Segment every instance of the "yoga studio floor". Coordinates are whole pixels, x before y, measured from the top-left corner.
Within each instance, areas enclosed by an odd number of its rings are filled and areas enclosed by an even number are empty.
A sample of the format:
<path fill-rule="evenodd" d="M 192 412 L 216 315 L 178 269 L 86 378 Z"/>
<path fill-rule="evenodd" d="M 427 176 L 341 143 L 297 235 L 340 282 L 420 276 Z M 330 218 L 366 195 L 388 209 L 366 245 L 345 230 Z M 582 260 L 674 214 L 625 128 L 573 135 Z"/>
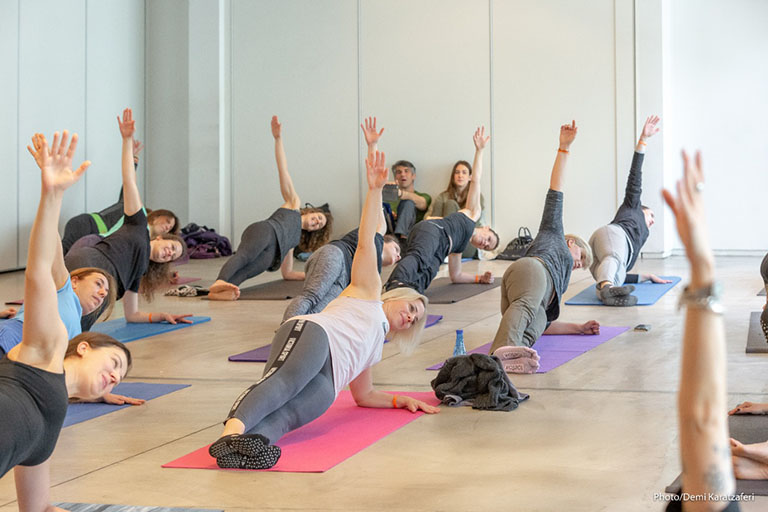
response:
<path fill-rule="evenodd" d="M 638 267 L 647 272 L 684 276 L 684 281 L 651 306 L 620 309 L 586 306 L 563 306 L 561 320 L 576 321 L 595 319 L 608 326 L 652 325 L 649 333 L 629 331 L 546 374 L 511 376 L 516 386 L 532 396 L 514 412 L 483 412 L 466 408 L 442 408 L 441 414 L 421 417 L 323 473 L 242 472 L 160 468 L 166 463 L 214 441 L 221 431 L 221 423 L 236 396 L 260 376 L 263 364 L 227 362 L 228 356 L 269 343 L 287 301 L 212 302 L 195 298 L 158 297 L 150 309 L 211 316 L 211 322 L 130 343 L 135 365 L 127 381 L 190 384 L 186 388 L 148 402 L 63 429 L 52 461 L 51 496 L 53 501 L 218 509 L 230 511 L 259 510 L 438 511 L 499 510 L 540 511 L 658 511 L 664 506 L 653 498 L 680 473 L 676 404 L 683 315 L 675 309 L 688 271 L 683 257 L 640 261 Z M 456 329 L 463 328 L 468 349 L 490 342 L 499 322 L 499 288 L 455 304 L 430 306 L 427 312 L 444 315 L 442 322 L 424 332 L 422 345 L 411 358 L 399 355 L 395 346 L 385 346 L 383 361 L 374 368 L 375 384 L 382 390 L 429 391 L 434 373 L 423 369 L 451 355 Z M 755 295 L 762 285 L 759 273 L 760 258 L 718 258 L 718 274 L 725 286 L 730 405 L 745 400 L 768 401 L 768 356 L 744 354 L 750 312 L 759 310 L 764 299 Z M 205 285 L 212 283 L 223 260 L 194 261 L 179 268 L 183 276 L 201 276 Z M 23 272 L 0 274 L 1 299 L 9 300 L 23 295 Z M 0 480 L 0 510 L 16 510 L 13 477 L 10 473 Z M 471 272 L 491 270 L 500 278 L 507 262 L 473 262 L 464 265 Z M 566 299 L 592 283 L 588 272 L 575 271 Z M 768 498 L 743 505 L 743 510 L 767 510 Z M 277 279 L 278 273 L 255 278 L 254 283 Z"/>

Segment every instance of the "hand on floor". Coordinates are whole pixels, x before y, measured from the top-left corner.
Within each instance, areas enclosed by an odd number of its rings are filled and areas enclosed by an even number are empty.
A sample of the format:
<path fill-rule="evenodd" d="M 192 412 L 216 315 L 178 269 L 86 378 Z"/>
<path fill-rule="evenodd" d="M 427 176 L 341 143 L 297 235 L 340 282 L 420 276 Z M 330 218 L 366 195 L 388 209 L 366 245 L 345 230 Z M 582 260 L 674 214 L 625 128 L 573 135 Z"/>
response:
<path fill-rule="evenodd" d="M 600 333 L 600 325 L 598 321 L 594 320 L 591 320 L 579 325 L 579 330 L 581 334 L 590 335 L 596 335 Z"/>
<path fill-rule="evenodd" d="M 144 404 L 147 400 L 135 398 L 109 393 L 102 397 L 103 402 L 108 404 L 121 405 L 140 405 Z"/>
<path fill-rule="evenodd" d="M 733 409 L 728 412 L 729 415 L 744 415 L 748 414 L 757 415 L 763 415 L 768 413 L 768 404 L 764 403 L 755 403 L 746 401 L 736 406 L 734 409 Z"/>

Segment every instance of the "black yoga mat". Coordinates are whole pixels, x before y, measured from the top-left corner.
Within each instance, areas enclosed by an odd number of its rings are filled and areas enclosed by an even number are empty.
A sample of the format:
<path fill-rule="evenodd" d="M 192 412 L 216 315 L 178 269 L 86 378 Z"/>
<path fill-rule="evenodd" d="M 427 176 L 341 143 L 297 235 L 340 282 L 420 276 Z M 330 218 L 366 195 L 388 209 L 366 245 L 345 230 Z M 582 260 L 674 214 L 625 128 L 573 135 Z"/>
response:
<path fill-rule="evenodd" d="M 762 415 L 735 415 L 729 417 L 729 433 L 731 437 L 745 444 L 751 444 L 768 440 L 768 416 Z M 736 480 L 736 494 L 752 494 L 762 496 L 768 496 L 768 480 Z M 665 488 L 665 492 L 674 494 L 680 492 L 681 488 L 681 475 L 679 475 L 670 485 Z"/>
<path fill-rule="evenodd" d="M 281 300 L 292 299 L 301 293 L 304 284 L 304 280 L 296 281 L 277 280 L 241 289 L 239 300 Z"/>
<path fill-rule="evenodd" d="M 425 294 L 429 300 L 430 304 L 448 304 L 455 303 L 500 286 L 502 279 L 497 277 L 492 284 L 482 284 L 478 283 L 462 284 L 455 284 L 451 282 L 449 278 L 440 278 L 433 280 Z"/>
<path fill-rule="evenodd" d="M 766 292 L 765 288 L 762 288 L 757 294 L 757 296 L 766 296 Z"/>
<path fill-rule="evenodd" d="M 752 312 L 750 315 L 750 320 L 749 327 L 746 350 L 746 353 L 768 353 L 768 344 L 760 326 L 760 320 L 761 312 Z"/>

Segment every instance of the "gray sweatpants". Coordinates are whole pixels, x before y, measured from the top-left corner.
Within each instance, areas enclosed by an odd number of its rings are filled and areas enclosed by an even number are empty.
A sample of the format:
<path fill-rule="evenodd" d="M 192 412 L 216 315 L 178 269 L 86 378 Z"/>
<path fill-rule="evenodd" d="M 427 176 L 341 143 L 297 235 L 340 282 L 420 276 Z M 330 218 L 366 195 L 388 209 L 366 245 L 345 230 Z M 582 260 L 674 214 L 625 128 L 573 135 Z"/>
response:
<path fill-rule="evenodd" d="M 498 348 L 508 345 L 517 346 L 532 346 L 545 330 L 547 326 L 546 308 L 550 301 L 554 290 L 553 282 L 544 264 L 538 259 L 531 257 L 524 257 L 512 263 L 504 273 L 501 294 L 501 307 L 502 319 L 491 347 L 491 354 Z"/>
<path fill-rule="evenodd" d="M 283 322 L 295 316 L 309 314 L 319 313 L 349 285 L 351 273 L 351 269 L 347 269 L 346 261 L 340 248 L 331 244 L 326 244 L 314 252 L 307 261 L 305 278 L 302 292 L 291 301 L 284 313 Z"/>
<path fill-rule="evenodd" d="M 619 225 L 610 224 L 601 227 L 594 232 L 589 241 L 593 251 L 594 259 L 590 271 L 596 282 L 610 281 L 611 286 L 620 286 L 625 282 L 627 271 L 626 265 L 629 257 L 629 247 L 626 233 Z"/>
<path fill-rule="evenodd" d="M 324 413 L 332 404 L 335 399 L 332 365 L 327 334 L 319 325 L 306 320 L 293 320 L 282 325 L 273 338 L 270 355 L 266 365 L 264 374 L 258 382 L 243 392 L 234 403 L 227 419 L 236 418 L 244 423 L 246 433 L 257 433 L 263 435 L 273 444 L 287 433 L 312 421 Z"/>

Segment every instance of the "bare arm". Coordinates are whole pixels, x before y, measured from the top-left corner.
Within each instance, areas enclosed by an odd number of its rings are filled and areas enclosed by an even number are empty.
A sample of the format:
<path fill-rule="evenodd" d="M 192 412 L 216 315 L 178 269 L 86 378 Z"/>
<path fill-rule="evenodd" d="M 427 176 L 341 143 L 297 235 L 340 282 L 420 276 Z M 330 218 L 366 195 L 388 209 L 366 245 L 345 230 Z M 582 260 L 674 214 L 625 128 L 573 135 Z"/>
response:
<path fill-rule="evenodd" d="M 130 216 L 136 213 L 142 208 L 142 204 L 137 184 L 135 171 L 133 154 L 134 146 L 133 136 L 135 132 L 135 121 L 132 117 L 132 110 L 128 108 L 123 111 L 122 121 L 118 115 L 118 122 L 120 131 L 122 138 L 122 155 L 121 164 L 123 188 L 123 205 L 125 215 Z"/>
<path fill-rule="evenodd" d="M 305 280 L 305 272 L 293 271 L 293 257 L 294 249 L 291 249 L 286 255 L 281 264 L 280 268 L 281 274 L 284 280 Z"/>
<path fill-rule="evenodd" d="M 647 144 L 647 140 L 660 131 L 660 127 L 657 126 L 660 121 L 660 117 L 653 115 L 648 117 L 644 125 L 640 138 L 639 138 L 635 148 L 635 152 L 644 154 Z"/>
<path fill-rule="evenodd" d="M 384 153 L 377 151 L 372 158 L 366 159 L 366 173 L 369 187 L 363 207 L 358 234 L 358 243 L 352 264 L 350 285 L 343 291 L 342 295 L 371 300 L 379 300 L 381 292 L 381 279 L 377 269 L 377 253 L 374 240 L 380 212 L 382 208 L 382 190 L 388 175 Z"/>
<path fill-rule="evenodd" d="M 439 412 L 439 408 L 432 406 L 408 396 L 391 394 L 376 390 L 373 386 L 372 376 L 370 367 L 359 374 L 349 385 L 351 393 L 357 405 L 361 407 L 378 408 L 406 408 L 412 412 L 420 410 L 430 414 Z"/>
<path fill-rule="evenodd" d="M 281 193 L 284 200 L 283 208 L 294 209 L 299 209 L 301 204 L 300 199 L 294 188 L 287 166 L 287 160 L 284 148 L 281 131 L 282 127 L 278 120 L 277 116 L 273 116 L 271 122 L 271 128 L 273 136 L 275 140 L 275 155 L 278 171 Z"/>
<path fill-rule="evenodd" d="M 41 195 L 36 217 L 31 230 L 25 278 L 25 319 L 23 327 L 22 341 L 14 355 L 15 360 L 53 372 L 61 372 L 63 368 L 63 356 L 66 350 L 68 339 L 66 329 L 58 314 L 57 288 L 52 273 L 55 258 L 61 249 L 57 229 L 64 191 L 80 179 L 91 162 L 85 162 L 75 171 L 71 171 L 71 161 L 77 146 L 77 135 L 73 136 L 70 143 L 68 132 L 64 131 L 61 136 L 55 132 L 50 150 L 44 135 L 36 134 L 33 138 L 33 147 L 27 146 L 41 171 Z"/>
<path fill-rule="evenodd" d="M 181 323 L 193 323 L 187 317 L 194 316 L 191 314 L 173 314 L 165 312 L 143 312 L 139 310 L 138 293 L 129 290 L 124 293 L 123 300 L 124 314 L 127 322 L 132 323 L 159 323 L 165 321 L 172 324 Z"/>
<path fill-rule="evenodd" d="M 581 334 L 594 335 L 599 334 L 600 323 L 594 320 L 590 320 L 582 324 L 558 321 L 552 322 L 548 328 L 542 334 L 553 335 Z"/>
<path fill-rule="evenodd" d="M 64 512 L 63 509 L 50 505 L 50 458 L 37 466 L 24 466 L 18 465 L 14 467 L 14 475 L 18 504 L 18 510 L 21 512 L 47 512 L 60 511 Z"/>
<path fill-rule="evenodd" d="M 449 276 L 452 283 L 472 283 L 493 284 L 494 278 L 492 272 L 488 271 L 483 274 L 469 274 L 462 271 L 462 253 L 451 253 L 448 258 L 449 272 Z"/>
<path fill-rule="evenodd" d="M 466 208 L 460 210 L 472 220 L 476 222 L 479 218 L 482 212 L 480 199 L 481 187 L 481 182 L 483 171 L 483 161 L 482 157 L 483 151 L 491 136 L 485 136 L 485 128 L 480 126 L 476 131 L 473 137 L 475 148 L 472 177 L 469 186 L 466 204 Z"/>
<path fill-rule="evenodd" d="M 575 138 L 578 130 L 574 119 L 571 125 L 562 125 L 560 129 L 559 144 L 558 151 L 551 175 L 550 186 L 550 190 L 562 191 L 563 187 L 563 175 L 567 161 L 570 146 Z"/>
<path fill-rule="evenodd" d="M 63 287 L 69 277 L 69 272 L 64 262 L 63 249 L 61 239 L 57 231 L 55 237 L 56 248 L 57 247 L 51 271 L 57 291 L 58 290 Z"/>
<path fill-rule="evenodd" d="M 735 490 L 735 482 L 731 461 L 726 410 L 726 362 L 725 337 L 722 316 L 705 307 L 690 305 L 687 309 L 683 338 L 681 375 L 678 404 L 684 492 L 694 495 L 731 495 Z M 703 182 L 700 156 L 698 152 L 693 163 L 684 152 L 684 178 L 677 182 L 677 197 L 667 190 L 663 191 L 664 199 L 675 215 L 678 233 L 685 247 L 691 270 L 690 290 L 700 290 L 714 283 L 714 259 L 709 245 L 704 214 L 704 201 L 697 185 Z M 684 502 L 684 509 L 691 511 L 718 511 L 724 509 L 728 502 Z"/>

